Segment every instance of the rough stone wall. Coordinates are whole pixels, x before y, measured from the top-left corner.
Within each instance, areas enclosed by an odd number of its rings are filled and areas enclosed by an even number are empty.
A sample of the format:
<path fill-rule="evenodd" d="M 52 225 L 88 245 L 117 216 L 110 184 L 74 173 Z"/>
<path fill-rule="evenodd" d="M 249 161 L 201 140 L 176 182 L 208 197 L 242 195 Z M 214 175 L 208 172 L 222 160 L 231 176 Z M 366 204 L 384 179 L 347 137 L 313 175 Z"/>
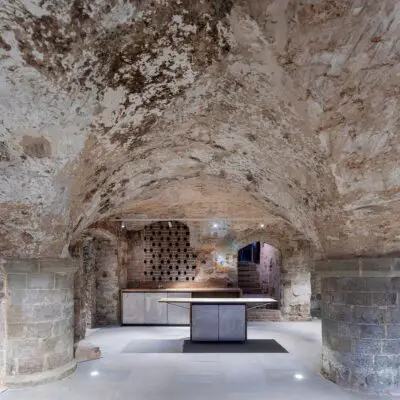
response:
<path fill-rule="evenodd" d="M 85 277 L 84 281 L 83 289 L 85 292 L 85 305 L 84 303 L 86 328 L 94 328 L 96 323 L 96 302 L 97 298 L 96 293 L 96 276 L 95 272 L 96 248 L 94 241 L 87 239 L 83 241 L 82 248 L 83 273 Z"/>
<path fill-rule="evenodd" d="M 5 380 L 7 384 L 11 385 L 21 377 L 52 370 L 69 365 L 73 359 L 73 330 L 74 318 L 73 277 L 74 269 L 70 260 L 52 259 L 41 260 L 25 259 L 8 260 L 5 265 L 7 273 L 7 285 L 10 296 L 6 311 L 7 335 L 6 376 Z"/>
<path fill-rule="evenodd" d="M 329 379 L 338 384 L 345 387 L 372 393 L 389 394 L 398 391 L 400 385 L 399 364 L 400 342 L 400 307 L 399 303 L 400 283 L 400 277 L 323 277 L 322 282 L 322 324 L 323 346 L 322 371 Z M 379 259 L 376 266 L 379 270 Z M 397 259 L 397 267 L 400 264 Z"/>
<path fill-rule="evenodd" d="M 96 239 L 95 267 L 96 285 L 96 326 L 120 324 L 120 283 L 117 245 L 107 240 Z"/>
<path fill-rule="evenodd" d="M 322 291 L 321 284 L 321 277 L 320 273 L 316 272 L 314 267 L 313 269 L 312 267 L 311 274 L 311 305 L 310 303 L 311 311 L 311 315 L 314 317 L 319 318 L 321 315 L 321 296 Z"/>
<path fill-rule="evenodd" d="M 7 291 L 6 272 L 4 268 L 3 261 L 4 260 L 0 259 L 0 387 L 4 382 L 5 373 L 6 365 L 6 353 L 7 343 L 6 320 L 6 297 Z"/>
<path fill-rule="evenodd" d="M 269 295 L 274 298 L 278 300 L 280 299 L 280 268 L 278 251 L 272 246 L 266 243 L 261 243 L 260 254 L 260 280 L 262 292 Z"/>
<path fill-rule="evenodd" d="M 292 320 L 308 320 L 311 318 L 310 313 L 311 286 L 311 273 L 310 273 L 312 262 L 308 256 L 303 251 L 290 256 L 282 258 L 281 279 L 281 311 L 283 317 Z"/>

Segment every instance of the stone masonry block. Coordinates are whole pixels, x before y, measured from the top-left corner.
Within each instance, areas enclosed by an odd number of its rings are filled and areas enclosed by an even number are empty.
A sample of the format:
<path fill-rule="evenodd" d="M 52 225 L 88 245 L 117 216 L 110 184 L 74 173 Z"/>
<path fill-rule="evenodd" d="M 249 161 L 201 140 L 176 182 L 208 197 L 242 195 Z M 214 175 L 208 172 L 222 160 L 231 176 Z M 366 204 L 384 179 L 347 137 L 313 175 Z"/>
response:
<path fill-rule="evenodd" d="M 49 337 L 40 341 L 39 347 L 41 352 L 46 353 L 50 352 L 63 353 L 67 353 L 67 348 L 71 346 L 72 348 L 73 344 L 72 336 L 68 335 L 62 335 L 64 336 L 54 337 Z"/>
<path fill-rule="evenodd" d="M 381 339 L 385 338 L 385 327 L 382 325 L 359 325 L 360 327 L 360 338 L 365 339 L 369 338 L 374 339 Z"/>
<path fill-rule="evenodd" d="M 58 353 L 52 352 L 48 354 L 47 355 L 45 361 L 45 367 L 49 369 L 53 369 L 61 366 L 66 364 L 72 360 L 72 358 L 69 354 L 65 353 Z"/>
<path fill-rule="evenodd" d="M 394 291 L 399 291 L 400 289 L 400 277 L 394 277 L 390 279 L 391 286 Z"/>
<path fill-rule="evenodd" d="M 35 338 L 42 339 L 50 337 L 52 334 L 52 329 L 53 325 L 52 322 L 39 322 L 41 323 L 36 323 L 26 324 L 26 336 L 30 338 Z"/>
<path fill-rule="evenodd" d="M 61 304 L 45 304 L 43 305 L 34 305 L 29 308 L 31 313 L 30 317 L 30 321 L 39 322 L 52 321 L 61 317 Z"/>
<path fill-rule="evenodd" d="M 385 323 L 386 319 L 386 309 L 384 308 L 373 307 L 355 306 L 353 312 L 353 318 L 354 322 L 364 323 L 381 324 Z"/>
<path fill-rule="evenodd" d="M 400 324 L 400 308 L 398 307 L 386 307 L 386 310 L 387 314 L 386 319 L 388 324 Z"/>
<path fill-rule="evenodd" d="M 55 336 L 60 336 L 64 334 L 65 332 L 69 331 L 72 327 L 72 320 L 70 319 L 60 319 L 62 320 L 55 321 L 53 322 L 52 333 Z"/>
<path fill-rule="evenodd" d="M 28 274 L 27 279 L 27 284 L 29 289 L 54 289 L 55 287 L 55 277 L 53 273 L 39 273 L 37 274 Z"/>
<path fill-rule="evenodd" d="M 39 349 L 40 340 L 36 338 L 32 338 L 28 339 L 9 340 L 8 352 L 9 352 L 8 357 L 9 359 L 28 358 L 40 356 L 41 353 Z"/>
<path fill-rule="evenodd" d="M 395 305 L 397 302 L 397 293 L 393 292 L 389 292 L 385 293 L 373 293 L 372 296 L 372 305 L 377 306 L 388 306 Z"/>
<path fill-rule="evenodd" d="M 333 308 L 332 316 L 334 320 L 335 320 L 343 322 L 347 322 L 349 323 L 353 321 L 353 315 L 352 311 L 350 307 L 346 305 L 335 305 Z"/>
<path fill-rule="evenodd" d="M 12 339 L 23 339 L 26 335 L 25 331 L 25 327 L 23 323 L 16 323 L 18 324 L 9 323 L 7 327 L 7 333 L 9 338 Z"/>
<path fill-rule="evenodd" d="M 380 354 L 383 344 L 384 340 L 362 339 L 355 339 L 352 343 L 352 350 L 353 354 L 368 354 L 373 355 Z"/>
<path fill-rule="evenodd" d="M 366 259 L 361 259 L 362 270 L 365 271 L 390 271 L 394 263 L 394 259 L 392 258 L 364 258 Z"/>
<path fill-rule="evenodd" d="M 341 353 L 350 353 L 351 351 L 351 338 L 348 338 L 331 335 L 331 348 L 333 351 L 337 351 Z"/>
<path fill-rule="evenodd" d="M 376 371 L 366 376 L 366 383 L 370 392 L 376 392 L 378 393 L 382 391 L 392 387 L 395 382 L 395 374 L 390 370 L 385 369 L 381 371 Z"/>
<path fill-rule="evenodd" d="M 7 276 L 7 282 L 9 290 L 18 289 L 26 289 L 27 287 L 27 274 L 23 273 L 9 273 Z"/>
<path fill-rule="evenodd" d="M 356 278 L 350 277 L 352 278 L 339 278 L 337 283 L 339 291 L 365 291 L 367 286 L 366 282 L 366 278 Z"/>
<path fill-rule="evenodd" d="M 349 305 L 364 305 L 364 306 L 373 304 L 372 303 L 372 293 L 347 292 L 349 293 L 346 293 L 346 304 Z"/>
<path fill-rule="evenodd" d="M 64 273 L 72 273 L 77 267 L 77 263 L 74 259 L 70 259 L 66 258 L 65 259 L 57 258 L 54 259 L 51 258 L 47 259 L 40 259 L 40 271 L 46 273 L 55 273 L 53 272 L 59 273 L 63 272 Z"/>
<path fill-rule="evenodd" d="M 355 353 L 353 354 L 352 355 L 352 364 L 358 369 L 362 369 L 366 370 L 372 368 L 372 367 L 374 363 L 374 356 L 373 354 Z"/>
<path fill-rule="evenodd" d="M 400 339 L 400 326 L 398 325 L 388 325 L 387 328 L 387 338 L 390 339 Z"/>
<path fill-rule="evenodd" d="M 17 360 L 18 368 L 18 374 L 22 374 L 22 375 L 38 373 L 43 371 L 43 357 L 30 357 L 26 358 L 20 358 Z"/>
<path fill-rule="evenodd" d="M 62 290 L 46 289 L 37 290 L 31 289 L 33 290 L 16 290 L 11 293 L 11 297 L 14 304 L 24 304 L 28 305 L 47 304 L 54 304 L 58 303 L 64 305 L 68 297 L 68 294 L 66 290 Z"/>
<path fill-rule="evenodd" d="M 58 289 L 71 289 L 73 286 L 74 282 L 74 278 L 73 274 L 59 273 L 55 273 L 55 288 Z"/>
<path fill-rule="evenodd" d="M 332 292 L 331 297 L 331 302 L 334 304 L 346 304 L 345 301 L 345 293 L 343 292 Z"/>
<path fill-rule="evenodd" d="M 392 355 L 377 355 L 375 358 L 375 364 L 376 368 L 381 369 L 392 368 L 396 370 L 400 369 L 400 357 L 397 353 Z"/>
<path fill-rule="evenodd" d="M 366 289 L 367 291 L 376 292 L 385 292 L 390 291 L 392 286 L 390 278 L 370 277 L 369 278 L 365 278 L 366 282 Z"/>
<path fill-rule="evenodd" d="M 337 278 L 322 278 L 321 281 L 322 292 L 328 291 L 327 292 L 333 291 L 337 291 Z"/>
<path fill-rule="evenodd" d="M 390 339 L 388 340 L 384 340 L 382 343 L 382 354 L 386 355 L 399 354 L 400 354 L 400 340 L 398 339 Z"/>
<path fill-rule="evenodd" d="M 37 260 L 35 259 L 15 259 L 11 260 L 6 260 L 5 266 L 5 270 L 9 273 L 32 273 L 39 272 L 39 265 Z"/>
<path fill-rule="evenodd" d="M 360 329 L 358 324 L 343 322 L 339 322 L 338 327 L 338 335 L 342 337 L 342 336 L 346 337 L 357 338 L 360 336 Z"/>

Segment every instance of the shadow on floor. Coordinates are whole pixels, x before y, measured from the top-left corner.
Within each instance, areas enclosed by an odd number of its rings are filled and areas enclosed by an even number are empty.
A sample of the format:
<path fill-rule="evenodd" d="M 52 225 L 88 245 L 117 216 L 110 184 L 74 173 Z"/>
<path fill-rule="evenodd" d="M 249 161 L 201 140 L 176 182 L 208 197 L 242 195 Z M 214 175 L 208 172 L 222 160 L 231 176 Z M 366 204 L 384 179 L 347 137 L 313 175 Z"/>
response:
<path fill-rule="evenodd" d="M 193 342 L 188 339 L 153 340 L 147 340 L 137 339 L 129 342 L 126 347 L 122 350 L 122 353 L 287 353 L 289 352 L 276 341 L 272 339 L 253 339 L 249 340 L 244 343 L 222 342 Z"/>

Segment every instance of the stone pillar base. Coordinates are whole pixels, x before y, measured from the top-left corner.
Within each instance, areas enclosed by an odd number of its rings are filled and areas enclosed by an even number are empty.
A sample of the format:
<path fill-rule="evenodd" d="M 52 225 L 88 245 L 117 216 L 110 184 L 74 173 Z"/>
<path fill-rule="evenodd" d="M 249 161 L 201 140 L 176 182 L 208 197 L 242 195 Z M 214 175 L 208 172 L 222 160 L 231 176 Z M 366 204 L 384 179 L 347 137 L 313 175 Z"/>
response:
<path fill-rule="evenodd" d="M 72 373 L 76 365 L 73 354 L 74 309 L 73 284 L 73 277 L 75 270 L 75 261 L 70 259 L 44 258 L 40 259 L 6 259 L 2 267 L 5 278 L 6 297 L 3 303 L 4 313 L 3 324 L 5 324 L 4 337 L 5 348 L 3 352 L 3 375 L 0 379 L 8 387 L 28 386 L 60 379 Z"/>
<path fill-rule="evenodd" d="M 6 377 L 4 382 L 7 388 L 17 388 L 34 386 L 47 383 L 53 382 L 58 380 L 63 379 L 71 375 L 75 371 L 77 364 L 75 360 L 67 364 L 57 368 L 43 372 L 28 375 L 8 376 Z"/>
<path fill-rule="evenodd" d="M 400 259 L 378 258 L 328 261 L 318 265 L 322 275 L 322 302 L 321 307 L 323 349 L 322 354 L 322 374 L 335 383 L 346 388 L 364 392 L 369 394 L 398 395 L 400 386 Z"/>

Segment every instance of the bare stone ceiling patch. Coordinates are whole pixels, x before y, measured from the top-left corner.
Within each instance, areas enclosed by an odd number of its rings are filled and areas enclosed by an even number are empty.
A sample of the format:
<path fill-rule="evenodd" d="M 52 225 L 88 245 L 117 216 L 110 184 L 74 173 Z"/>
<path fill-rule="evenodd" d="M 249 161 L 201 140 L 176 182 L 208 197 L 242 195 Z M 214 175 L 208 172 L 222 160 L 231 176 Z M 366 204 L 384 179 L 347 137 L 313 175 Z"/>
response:
<path fill-rule="evenodd" d="M 80 235 L 84 229 L 102 220 L 134 212 L 157 216 L 225 215 L 233 217 L 245 214 L 283 222 L 279 229 L 270 224 L 278 245 L 307 240 L 320 256 L 385 254 L 399 249 L 400 178 L 399 159 L 400 28 L 400 4 L 394 0 L 373 1 L 223 0 L 180 1 L 66 0 L 27 1 L 0 0 L 0 256 L 60 255 L 72 235 Z M 238 239 L 258 234 L 251 226 L 232 226 L 230 234 Z"/>

